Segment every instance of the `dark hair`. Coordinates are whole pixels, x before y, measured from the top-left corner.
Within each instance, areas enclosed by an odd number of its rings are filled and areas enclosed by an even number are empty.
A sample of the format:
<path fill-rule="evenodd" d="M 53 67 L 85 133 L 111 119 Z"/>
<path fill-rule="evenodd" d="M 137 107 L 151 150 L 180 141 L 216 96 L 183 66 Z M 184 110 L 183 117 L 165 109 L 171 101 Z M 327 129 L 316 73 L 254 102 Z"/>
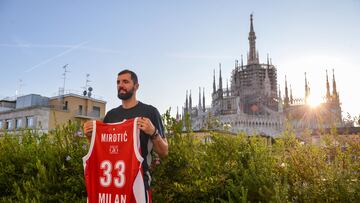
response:
<path fill-rule="evenodd" d="M 117 74 L 119 75 L 117 76 L 128 73 L 129 74 L 131 75 L 131 79 L 135 85 L 136 84 L 138 83 L 138 78 L 136 74 L 132 71 L 127 69 L 123 70 Z"/>

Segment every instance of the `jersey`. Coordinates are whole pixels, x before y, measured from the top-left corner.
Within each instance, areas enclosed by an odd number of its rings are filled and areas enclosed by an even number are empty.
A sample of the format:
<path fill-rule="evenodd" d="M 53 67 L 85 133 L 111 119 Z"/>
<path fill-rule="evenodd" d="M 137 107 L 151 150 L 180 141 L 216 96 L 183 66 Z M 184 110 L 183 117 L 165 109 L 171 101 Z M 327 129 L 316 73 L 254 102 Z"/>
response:
<path fill-rule="evenodd" d="M 137 126 L 137 118 L 122 121 L 118 123 L 106 124 L 99 121 L 93 121 L 93 130 L 90 147 L 88 152 L 83 158 L 85 180 L 89 203 L 140 203 L 147 202 L 146 198 L 142 167 L 143 159 L 141 155 L 139 129 Z"/>

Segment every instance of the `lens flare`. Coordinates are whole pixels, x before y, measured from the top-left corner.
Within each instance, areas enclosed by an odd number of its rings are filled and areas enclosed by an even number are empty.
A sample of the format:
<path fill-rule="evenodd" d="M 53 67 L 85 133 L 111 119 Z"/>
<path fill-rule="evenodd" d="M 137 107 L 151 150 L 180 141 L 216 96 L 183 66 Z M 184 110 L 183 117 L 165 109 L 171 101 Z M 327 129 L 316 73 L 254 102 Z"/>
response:
<path fill-rule="evenodd" d="M 321 98 L 316 97 L 313 95 L 309 95 L 309 97 L 307 99 L 307 104 L 312 108 L 317 108 L 322 102 Z"/>

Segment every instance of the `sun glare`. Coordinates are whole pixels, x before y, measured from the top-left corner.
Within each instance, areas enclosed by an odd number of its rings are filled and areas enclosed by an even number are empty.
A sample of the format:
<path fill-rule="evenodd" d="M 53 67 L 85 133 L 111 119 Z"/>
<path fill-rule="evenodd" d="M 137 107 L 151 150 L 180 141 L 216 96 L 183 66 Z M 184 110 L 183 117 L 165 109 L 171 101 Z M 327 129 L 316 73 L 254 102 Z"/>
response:
<path fill-rule="evenodd" d="M 309 95 L 308 99 L 307 100 L 307 104 L 312 108 L 316 108 L 322 103 L 321 99 L 316 97 L 313 95 Z"/>

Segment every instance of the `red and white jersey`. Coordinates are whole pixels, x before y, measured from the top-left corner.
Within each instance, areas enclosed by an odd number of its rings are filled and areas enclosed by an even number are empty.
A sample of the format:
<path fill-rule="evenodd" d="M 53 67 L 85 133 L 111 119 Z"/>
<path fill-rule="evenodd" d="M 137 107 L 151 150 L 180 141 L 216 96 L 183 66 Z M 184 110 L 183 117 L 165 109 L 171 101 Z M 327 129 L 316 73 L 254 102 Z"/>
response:
<path fill-rule="evenodd" d="M 93 132 L 89 152 L 83 158 L 85 181 L 88 198 L 88 203 L 145 203 L 146 199 L 142 168 L 142 163 L 143 159 L 141 155 L 140 144 L 140 131 L 137 125 L 137 118 L 122 121 L 119 123 L 103 123 L 99 121 L 93 121 Z"/>

